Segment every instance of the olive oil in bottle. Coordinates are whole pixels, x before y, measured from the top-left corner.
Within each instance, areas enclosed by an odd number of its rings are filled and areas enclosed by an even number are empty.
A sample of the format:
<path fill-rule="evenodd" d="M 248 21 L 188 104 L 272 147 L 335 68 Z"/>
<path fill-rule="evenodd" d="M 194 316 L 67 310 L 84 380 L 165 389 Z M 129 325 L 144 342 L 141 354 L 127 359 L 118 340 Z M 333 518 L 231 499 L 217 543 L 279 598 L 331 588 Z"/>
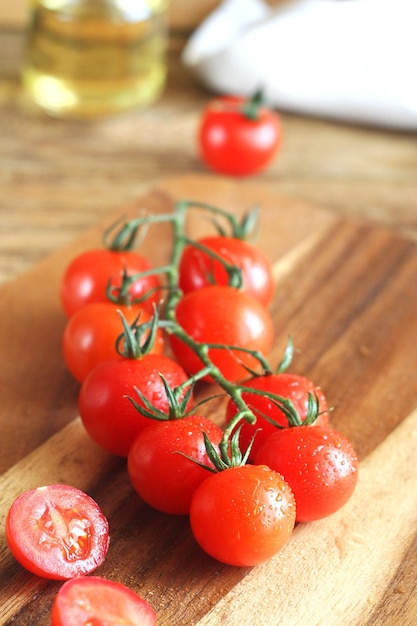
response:
<path fill-rule="evenodd" d="M 22 74 L 23 90 L 27 97 L 51 115 L 59 117 L 86 118 L 105 116 L 133 108 L 147 106 L 156 100 L 163 90 L 166 79 L 166 51 L 168 39 L 167 16 L 168 0 L 32 0 L 30 19 L 27 36 L 27 52 Z"/>

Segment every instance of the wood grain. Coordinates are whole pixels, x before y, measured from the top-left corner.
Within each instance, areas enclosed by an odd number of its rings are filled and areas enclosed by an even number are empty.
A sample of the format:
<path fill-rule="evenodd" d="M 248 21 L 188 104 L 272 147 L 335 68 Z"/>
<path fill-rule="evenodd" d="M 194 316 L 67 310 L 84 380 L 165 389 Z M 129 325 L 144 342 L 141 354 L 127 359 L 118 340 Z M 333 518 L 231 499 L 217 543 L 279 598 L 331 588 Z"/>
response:
<path fill-rule="evenodd" d="M 351 501 L 337 514 L 314 524 L 299 525 L 287 547 L 271 561 L 252 569 L 227 567 L 207 557 L 194 543 L 186 518 L 159 514 L 143 504 L 130 487 L 124 461 L 101 451 L 87 436 L 77 416 L 77 386 L 65 370 L 60 349 L 60 339 L 65 322 L 58 300 L 58 284 L 64 267 L 73 254 L 100 242 L 101 223 L 0 290 L 0 377 L 2 401 L 0 408 L 0 455 L 3 473 L 0 479 L 0 513 L 2 521 L 13 498 L 26 488 L 53 482 L 67 482 L 87 491 L 99 502 L 110 521 L 111 549 L 98 574 L 127 583 L 150 601 L 156 609 L 160 626 L 236 626 L 356 625 L 412 625 L 416 620 L 414 556 L 416 552 L 416 468 L 414 463 L 417 428 L 417 382 L 410 372 L 416 371 L 417 249 L 413 242 L 366 222 L 341 219 L 323 208 L 279 196 L 260 185 L 237 185 L 232 181 L 188 176 L 170 179 L 119 212 L 137 214 L 137 210 L 170 211 L 176 198 L 208 199 L 239 214 L 259 202 L 263 224 L 258 242 L 275 263 L 276 295 L 271 309 L 277 334 L 272 358 L 278 361 L 290 333 L 297 348 L 292 370 L 312 377 L 324 390 L 333 409 L 333 424 L 352 439 L 361 459 L 359 485 Z M 60 583 L 44 581 L 25 572 L 10 555 L 2 532 L 0 539 L 0 623 L 35 626 L 48 623 L 50 609 Z M 143 245 L 158 264 L 166 258 L 170 245 L 168 232 L 150 231 Z M 192 237 L 207 229 L 194 212 L 188 222 Z M 221 424 L 223 404 L 216 401 L 207 413 Z"/>
<path fill-rule="evenodd" d="M 4 28 L 0 30 L 0 176 L 2 192 L 0 198 L 0 284 L 9 281 L 55 250 L 64 246 L 88 228 L 110 215 L 118 206 L 132 201 L 168 177 L 186 174 L 203 175 L 209 173 L 199 157 L 196 136 L 202 109 L 212 96 L 194 81 L 181 63 L 181 53 L 189 33 L 175 31 L 171 33 L 167 87 L 159 102 L 145 110 L 140 109 L 112 118 L 84 123 L 51 119 L 27 107 L 22 98 L 20 76 L 24 43 L 22 30 Z M 417 144 L 415 135 L 342 124 L 281 112 L 283 141 L 280 153 L 270 167 L 249 182 L 269 187 L 271 193 L 297 198 L 302 202 L 318 204 L 343 217 L 364 218 L 417 239 Z"/>

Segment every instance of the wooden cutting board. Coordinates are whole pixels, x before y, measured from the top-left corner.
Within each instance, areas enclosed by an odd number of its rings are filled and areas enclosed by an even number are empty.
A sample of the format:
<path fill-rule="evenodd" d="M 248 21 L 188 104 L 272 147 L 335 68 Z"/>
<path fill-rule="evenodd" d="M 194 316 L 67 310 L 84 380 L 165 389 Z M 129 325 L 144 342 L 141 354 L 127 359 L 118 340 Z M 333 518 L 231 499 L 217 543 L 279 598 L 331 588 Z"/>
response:
<path fill-rule="evenodd" d="M 48 625 L 51 605 L 61 583 L 44 581 L 24 571 L 10 555 L 4 537 L 4 519 L 11 501 L 24 489 L 55 482 L 66 482 L 84 490 L 98 501 L 110 522 L 111 546 L 105 563 L 95 573 L 125 583 L 148 599 L 157 611 L 159 626 L 225 626 L 404 625 L 417 623 L 416 570 L 417 473 L 416 468 L 417 421 L 417 245 L 375 225 L 345 220 L 330 211 L 276 195 L 250 182 L 187 176 L 167 181 L 118 213 L 136 214 L 139 208 L 158 213 L 172 210 L 175 200 L 183 198 L 207 201 L 240 214 L 257 204 L 261 209 L 260 245 L 275 264 L 276 294 L 271 308 L 277 337 L 271 360 L 278 363 L 289 334 L 293 337 L 296 351 L 291 370 L 308 376 L 322 386 L 333 409 L 332 424 L 352 440 L 360 458 L 360 478 L 355 495 L 339 513 L 317 523 L 298 525 L 287 547 L 271 561 L 254 568 L 233 568 L 214 561 L 197 548 L 189 529 L 187 518 L 159 514 L 143 504 L 130 487 L 124 461 L 101 451 L 87 436 L 77 415 L 78 386 L 66 371 L 61 354 L 61 339 L 65 321 L 58 299 L 59 280 L 66 265 L 77 252 L 100 243 L 103 223 L 0 290 L 0 499 L 0 624 Z M 167 258 L 170 248 L 169 227 L 159 226 L 150 230 L 142 248 L 157 265 Z M 192 212 L 188 230 L 193 237 L 208 231 L 208 224 Z M 222 403 L 217 403 L 208 410 L 212 418 L 222 423 Z"/>

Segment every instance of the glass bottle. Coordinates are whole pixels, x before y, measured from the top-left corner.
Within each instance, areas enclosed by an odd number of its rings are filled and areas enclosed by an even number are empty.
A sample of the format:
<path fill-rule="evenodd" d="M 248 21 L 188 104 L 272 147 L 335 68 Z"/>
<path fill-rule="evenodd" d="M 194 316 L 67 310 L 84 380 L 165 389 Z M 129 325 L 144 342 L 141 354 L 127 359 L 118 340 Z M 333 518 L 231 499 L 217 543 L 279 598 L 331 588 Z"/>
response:
<path fill-rule="evenodd" d="M 27 97 L 51 115 L 59 117 L 88 118 L 108 115 L 137 107 L 147 106 L 156 100 L 163 90 L 166 79 L 166 52 L 168 40 L 168 0 L 31 0 L 30 17 L 27 34 L 27 50 L 22 75 L 23 90 Z"/>

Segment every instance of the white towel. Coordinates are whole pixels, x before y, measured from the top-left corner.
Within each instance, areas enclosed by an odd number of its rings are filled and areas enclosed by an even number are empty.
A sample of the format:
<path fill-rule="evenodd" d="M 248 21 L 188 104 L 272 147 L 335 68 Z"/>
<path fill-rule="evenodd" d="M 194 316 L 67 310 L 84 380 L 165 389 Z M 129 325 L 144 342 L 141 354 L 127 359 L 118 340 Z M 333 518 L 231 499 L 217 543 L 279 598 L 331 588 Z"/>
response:
<path fill-rule="evenodd" d="M 303 114 L 320 116 L 344 121 L 411 131 L 417 131 L 417 0 L 293 0 L 273 9 L 262 0 L 225 0 L 192 34 L 183 52 L 183 62 L 206 87 L 214 92 L 248 96 L 261 87 L 270 106 Z"/>

